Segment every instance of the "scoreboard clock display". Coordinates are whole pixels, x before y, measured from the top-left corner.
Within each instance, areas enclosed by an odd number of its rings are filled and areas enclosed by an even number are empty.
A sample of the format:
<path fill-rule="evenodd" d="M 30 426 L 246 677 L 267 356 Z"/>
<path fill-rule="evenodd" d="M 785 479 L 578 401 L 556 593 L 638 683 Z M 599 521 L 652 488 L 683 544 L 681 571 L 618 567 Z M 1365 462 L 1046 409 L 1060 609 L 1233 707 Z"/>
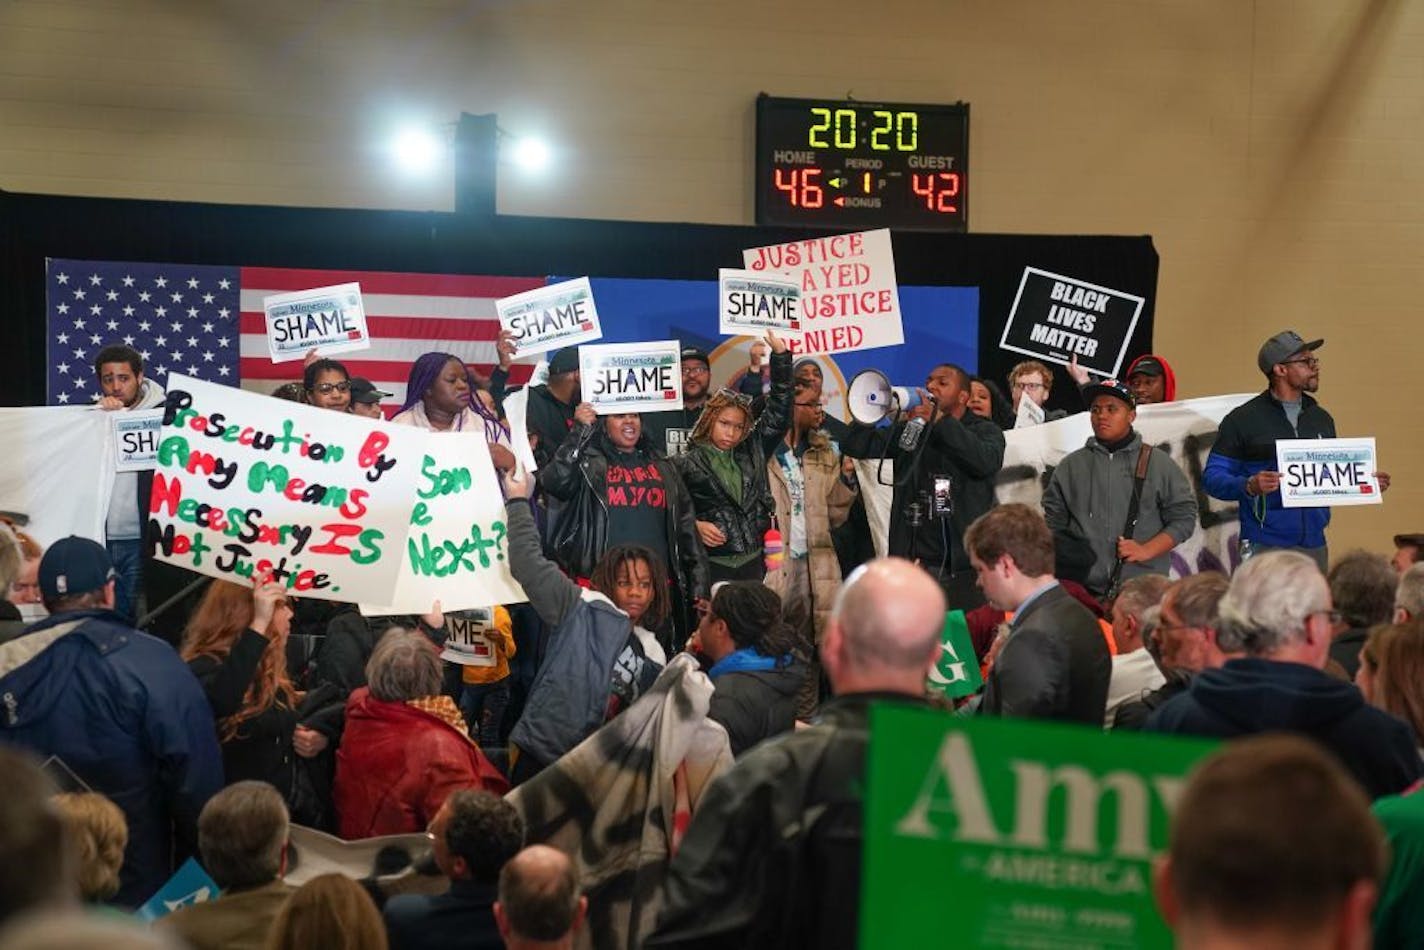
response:
<path fill-rule="evenodd" d="M 861 229 L 885 227 L 922 230 L 967 231 L 969 105 L 925 105 L 769 97 L 764 94 L 757 99 L 756 222 L 760 225 Z"/>

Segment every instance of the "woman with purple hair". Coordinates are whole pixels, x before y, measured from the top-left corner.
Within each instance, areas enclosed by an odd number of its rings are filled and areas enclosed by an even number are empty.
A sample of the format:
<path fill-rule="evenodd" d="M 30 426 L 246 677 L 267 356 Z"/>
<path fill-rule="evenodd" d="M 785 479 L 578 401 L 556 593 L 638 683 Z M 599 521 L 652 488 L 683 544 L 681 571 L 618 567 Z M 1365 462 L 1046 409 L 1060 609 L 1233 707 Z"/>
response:
<path fill-rule="evenodd" d="M 459 357 L 444 352 L 428 352 L 419 357 L 411 366 L 404 403 L 391 422 L 436 431 L 463 431 L 483 434 L 488 444 L 495 467 L 502 470 L 514 470 L 516 463 L 510 448 L 509 430 L 486 404 L 476 396 L 477 386 L 473 374 Z"/>

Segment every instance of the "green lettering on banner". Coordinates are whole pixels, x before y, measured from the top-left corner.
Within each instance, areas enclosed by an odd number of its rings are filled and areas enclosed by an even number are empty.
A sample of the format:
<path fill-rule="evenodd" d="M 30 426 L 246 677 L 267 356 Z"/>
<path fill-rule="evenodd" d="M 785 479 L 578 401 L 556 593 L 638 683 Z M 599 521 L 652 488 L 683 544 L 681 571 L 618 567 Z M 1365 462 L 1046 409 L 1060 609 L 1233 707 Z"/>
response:
<path fill-rule="evenodd" d="M 867 772 L 860 942 L 862 950 L 949 945 L 982 948 L 1171 948 L 1171 935 L 1155 908 L 1150 891 L 1151 860 L 1166 847 L 1170 821 L 1190 767 L 1217 747 L 1215 743 L 1157 735 L 1104 733 L 1084 726 L 1016 720 L 964 718 L 921 708 L 882 704 L 872 710 Z"/>
<path fill-rule="evenodd" d="M 955 609 L 947 614 L 941 637 L 941 651 L 935 666 L 929 673 L 927 687 L 942 694 L 949 699 L 956 699 L 974 694 L 983 685 L 983 678 L 973 646 L 964 611 Z"/>

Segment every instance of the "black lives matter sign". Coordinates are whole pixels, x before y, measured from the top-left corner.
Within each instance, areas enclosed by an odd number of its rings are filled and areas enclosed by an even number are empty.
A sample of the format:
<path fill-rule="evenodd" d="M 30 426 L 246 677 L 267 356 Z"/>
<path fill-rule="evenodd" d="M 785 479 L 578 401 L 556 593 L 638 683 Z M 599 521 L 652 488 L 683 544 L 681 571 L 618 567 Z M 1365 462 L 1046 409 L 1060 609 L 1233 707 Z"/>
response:
<path fill-rule="evenodd" d="M 1079 365 L 1102 376 L 1116 377 L 1144 303 L 1145 298 L 1031 267 L 1026 267 L 1000 343 L 1001 348 L 1066 365 L 1076 356 Z"/>

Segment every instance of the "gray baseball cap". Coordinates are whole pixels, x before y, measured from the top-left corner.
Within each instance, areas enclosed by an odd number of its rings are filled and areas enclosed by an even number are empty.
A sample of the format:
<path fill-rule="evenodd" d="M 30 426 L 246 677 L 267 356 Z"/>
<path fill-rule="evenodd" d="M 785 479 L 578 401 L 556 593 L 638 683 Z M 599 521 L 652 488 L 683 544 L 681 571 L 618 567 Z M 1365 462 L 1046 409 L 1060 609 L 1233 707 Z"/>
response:
<path fill-rule="evenodd" d="M 1303 351 L 1314 351 L 1324 345 L 1324 338 L 1307 342 L 1294 330 L 1285 330 L 1267 340 L 1261 347 L 1258 353 L 1258 367 L 1263 374 L 1270 375 L 1273 366 L 1286 360 L 1292 356 Z"/>

